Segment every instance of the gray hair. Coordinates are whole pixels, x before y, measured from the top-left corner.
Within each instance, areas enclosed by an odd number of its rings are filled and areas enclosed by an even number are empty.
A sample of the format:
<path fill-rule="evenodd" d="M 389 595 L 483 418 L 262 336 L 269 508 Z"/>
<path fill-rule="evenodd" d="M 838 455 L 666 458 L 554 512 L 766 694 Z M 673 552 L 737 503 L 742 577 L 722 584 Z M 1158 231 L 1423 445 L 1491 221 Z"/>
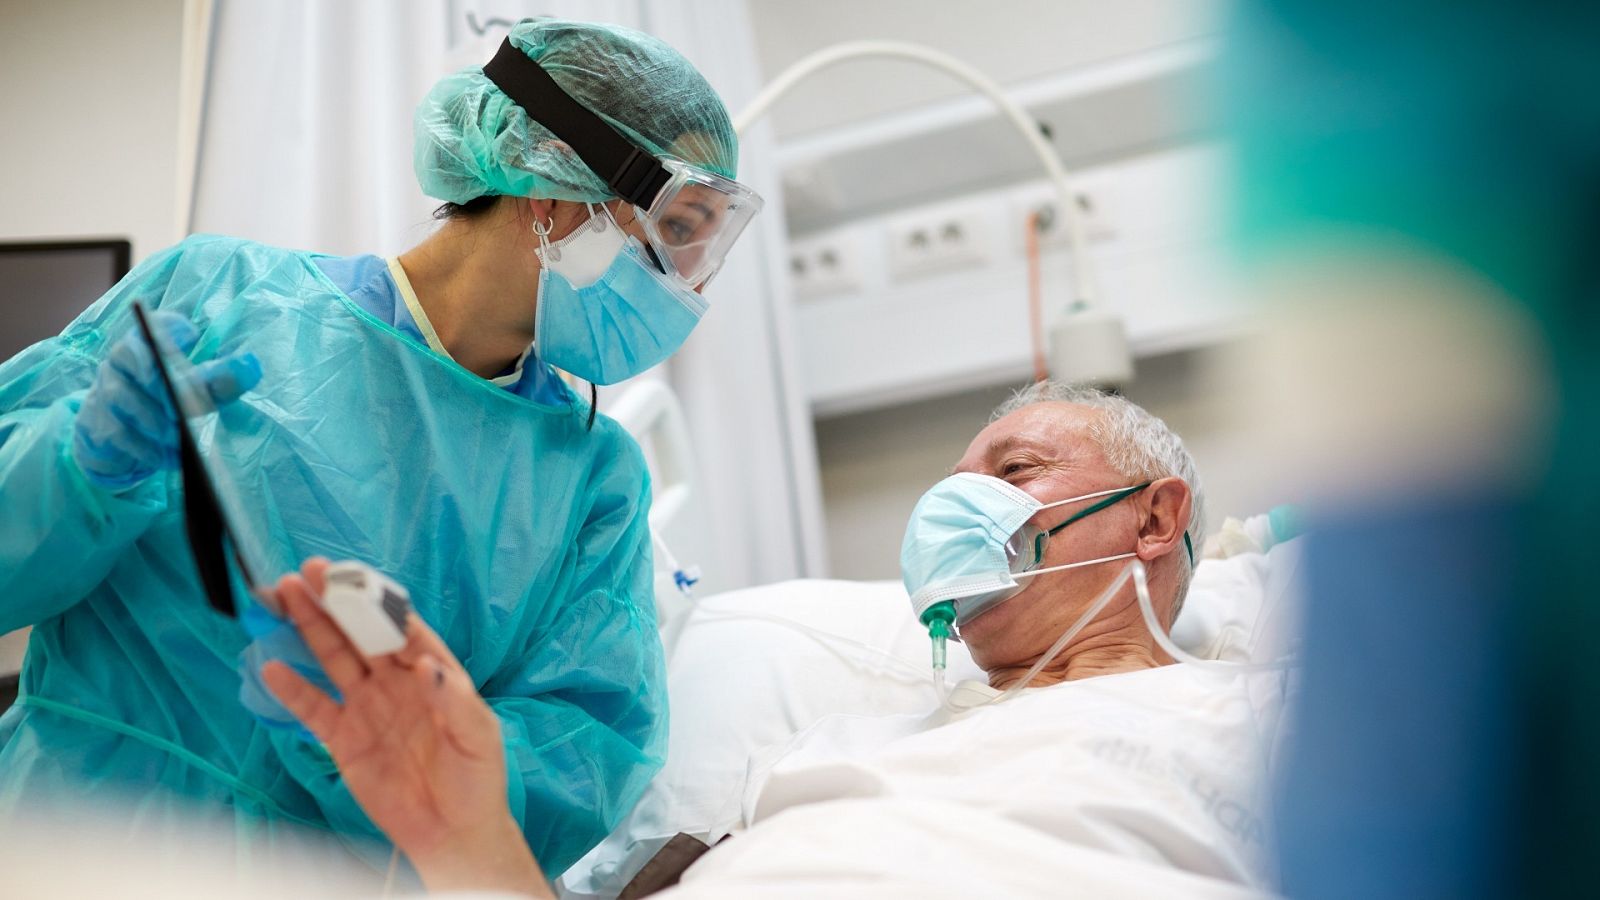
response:
<path fill-rule="evenodd" d="M 1093 408 L 1102 413 L 1090 427 L 1090 434 L 1114 470 L 1136 482 L 1174 476 L 1184 481 L 1192 491 L 1191 517 L 1186 530 L 1197 559 L 1205 534 L 1205 506 L 1204 495 L 1194 460 L 1179 437 L 1160 419 L 1123 397 L 1089 386 L 1067 384 L 1044 380 L 1021 389 L 993 411 L 991 422 L 1025 407 L 1044 402 L 1061 402 Z M 1187 564 L 1182 567 L 1173 608 L 1174 619 L 1181 609 L 1193 574 L 1193 564 Z"/>

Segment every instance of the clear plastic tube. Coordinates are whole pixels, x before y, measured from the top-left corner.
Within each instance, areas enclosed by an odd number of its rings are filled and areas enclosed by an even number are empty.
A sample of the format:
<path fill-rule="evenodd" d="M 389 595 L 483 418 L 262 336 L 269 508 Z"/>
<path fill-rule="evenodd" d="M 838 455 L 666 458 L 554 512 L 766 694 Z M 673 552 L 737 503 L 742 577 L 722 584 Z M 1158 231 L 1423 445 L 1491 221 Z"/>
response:
<path fill-rule="evenodd" d="M 1295 662 L 1291 657 L 1266 662 L 1252 663 L 1205 659 L 1193 656 L 1185 651 L 1174 642 L 1161 626 L 1155 612 L 1148 588 L 1146 571 L 1141 563 L 1134 562 L 1128 568 L 1132 573 L 1141 609 L 1147 625 L 1153 637 L 1163 650 L 1177 661 L 1206 670 L 1226 674 L 1246 674 L 1278 671 L 1292 667 Z"/>
<path fill-rule="evenodd" d="M 1205 670 L 1225 674 L 1247 674 L 1283 670 L 1295 664 L 1293 659 L 1282 659 L 1261 663 L 1245 663 L 1204 659 L 1191 655 L 1178 646 L 1164 630 L 1155 611 L 1148 587 L 1146 569 L 1136 558 L 1126 566 L 1089 607 L 1052 645 L 1021 679 L 987 703 L 998 703 L 1011 699 L 1028 687 L 1042 670 L 1092 621 L 1107 607 L 1125 585 L 1132 579 L 1140 610 L 1151 635 L 1160 647 L 1177 661 Z M 958 712 L 964 709 L 953 704 L 943 668 L 937 666 L 934 671 L 934 687 L 942 707 L 952 712 Z"/>
<path fill-rule="evenodd" d="M 665 563 L 671 572 L 675 585 L 685 597 L 693 597 L 692 587 L 700 580 L 700 571 L 698 566 L 683 567 L 679 562 L 655 526 L 651 525 L 649 529 L 656 552 L 660 561 Z"/>
<path fill-rule="evenodd" d="M 1108 606 L 1128 580 L 1135 567 L 1143 568 L 1136 559 L 1125 568 L 1079 618 L 1040 658 L 1024 677 L 998 696 L 993 702 L 1003 702 L 1017 695 L 1033 681 L 1046 665 L 1053 661 L 1071 640 Z"/>
<path fill-rule="evenodd" d="M 933 671 L 933 684 L 936 697 L 941 707 L 947 711 L 953 713 L 961 712 L 963 710 L 952 702 L 950 688 L 947 682 L 945 668 L 941 666 L 936 666 Z"/>

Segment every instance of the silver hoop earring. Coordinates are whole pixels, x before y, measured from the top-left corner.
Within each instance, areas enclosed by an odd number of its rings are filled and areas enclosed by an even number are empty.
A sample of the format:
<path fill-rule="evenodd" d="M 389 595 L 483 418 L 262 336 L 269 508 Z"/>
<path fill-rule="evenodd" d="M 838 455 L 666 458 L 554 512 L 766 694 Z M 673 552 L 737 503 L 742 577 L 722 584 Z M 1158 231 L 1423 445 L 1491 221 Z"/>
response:
<path fill-rule="evenodd" d="M 542 224 L 535 218 L 532 223 L 532 229 L 538 238 L 543 258 L 548 262 L 561 260 L 559 247 L 553 247 L 548 240 L 548 236 L 553 229 L 553 217 L 547 222 Z"/>

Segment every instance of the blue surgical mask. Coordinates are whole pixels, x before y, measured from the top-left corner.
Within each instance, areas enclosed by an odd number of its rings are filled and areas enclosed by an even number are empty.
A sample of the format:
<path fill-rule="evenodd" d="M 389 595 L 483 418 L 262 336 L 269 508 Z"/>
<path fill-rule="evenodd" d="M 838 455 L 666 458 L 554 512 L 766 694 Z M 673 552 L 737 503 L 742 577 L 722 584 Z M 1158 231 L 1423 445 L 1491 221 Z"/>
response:
<path fill-rule="evenodd" d="M 604 210 L 596 214 L 591 208 L 591 220 L 558 242 L 549 242 L 539 230 L 541 270 L 536 321 L 536 347 L 541 360 L 594 384 L 613 385 L 648 370 L 680 348 L 709 306 L 699 294 L 673 283 L 645 258 L 643 245 L 620 229 Z"/>
<path fill-rule="evenodd" d="M 912 514 L 902 546 L 901 557 L 903 581 L 919 620 L 932 605 L 949 600 L 955 605 L 956 625 L 961 625 L 1024 590 L 1017 578 L 1134 557 L 1133 552 L 1040 569 L 1050 537 L 1072 522 L 1102 510 L 1148 487 L 1148 483 L 1044 503 L 1026 492 L 996 477 L 975 473 L 957 473 L 938 483 L 921 498 Z M 1047 531 L 1027 524 L 1040 510 L 1097 498 L 1105 498 Z"/>

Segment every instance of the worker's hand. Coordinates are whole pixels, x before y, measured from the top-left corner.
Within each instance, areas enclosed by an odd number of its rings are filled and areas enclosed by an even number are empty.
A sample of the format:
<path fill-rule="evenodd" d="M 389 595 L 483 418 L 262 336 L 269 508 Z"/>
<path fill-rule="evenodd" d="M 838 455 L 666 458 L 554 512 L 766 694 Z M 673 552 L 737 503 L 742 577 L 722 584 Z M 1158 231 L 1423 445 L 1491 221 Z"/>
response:
<path fill-rule="evenodd" d="M 123 335 L 102 362 L 78 412 L 72 442 L 72 452 L 76 462 L 93 483 L 113 490 L 131 485 L 161 469 L 177 467 L 177 413 L 170 402 L 148 345 L 136 328 Z M 254 354 L 245 353 L 212 360 L 194 367 L 191 375 L 218 405 L 233 401 L 260 381 L 261 366 Z M 189 320 L 170 311 L 156 310 L 148 315 L 153 332 L 186 354 L 198 340 L 198 331 Z"/>
<path fill-rule="evenodd" d="M 364 658 L 314 599 L 322 593 L 328 561 L 313 558 L 302 567 L 302 575 L 287 575 L 276 585 L 276 596 L 343 700 L 337 702 L 279 660 L 265 663 L 261 673 L 269 689 L 328 749 L 352 795 L 370 817 L 411 860 L 431 890 L 508 890 L 548 897 L 548 888 L 510 811 L 506 797 L 507 775 L 498 717 L 479 696 L 470 677 L 436 634 L 413 613 L 407 621 L 407 645 L 392 655 Z"/>

